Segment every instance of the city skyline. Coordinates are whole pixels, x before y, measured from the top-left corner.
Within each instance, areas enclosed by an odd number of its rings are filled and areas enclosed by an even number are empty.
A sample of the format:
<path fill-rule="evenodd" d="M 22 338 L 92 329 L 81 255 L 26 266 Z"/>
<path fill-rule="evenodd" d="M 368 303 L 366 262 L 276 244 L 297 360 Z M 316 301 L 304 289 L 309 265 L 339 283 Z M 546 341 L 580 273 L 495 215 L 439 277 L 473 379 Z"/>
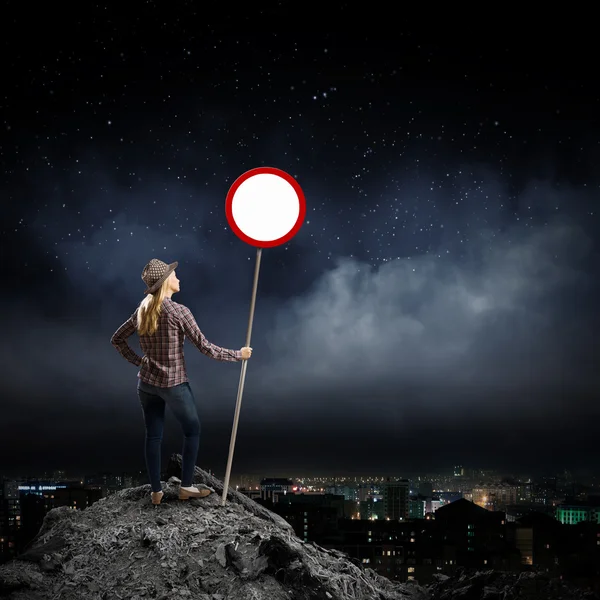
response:
<path fill-rule="evenodd" d="M 534 473 L 519 469 L 507 470 L 480 468 L 472 466 L 456 465 L 452 467 L 444 467 L 422 472 L 413 471 L 381 473 L 375 472 L 356 474 L 339 472 L 326 474 L 320 474 L 304 472 L 257 470 L 253 472 L 234 474 L 229 484 L 242 486 L 244 481 L 258 481 L 262 479 L 276 478 L 291 479 L 297 482 L 315 481 L 328 482 L 344 481 L 355 482 L 383 482 L 387 480 L 409 480 L 414 485 L 418 486 L 419 482 L 447 485 L 493 482 L 516 482 L 527 483 L 556 480 L 568 483 L 600 480 L 600 474 L 597 470 L 577 468 Z M 75 472 L 64 469 L 55 469 L 50 471 L 30 472 L 5 471 L 0 473 L 0 480 L 43 481 L 82 481 L 87 480 L 145 478 L 145 470 L 142 464 L 138 469 L 117 471 L 103 470 L 87 470 Z M 219 473 L 211 469 L 206 469 L 208 473 L 220 479 Z"/>
<path fill-rule="evenodd" d="M 9 480 L 1 480 L 0 564 L 6 581 L 21 567 L 11 559 L 37 561 L 43 556 L 39 549 L 64 545 L 63 531 L 70 531 L 69 543 L 78 562 L 85 551 L 94 556 L 82 566 L 102 564 L 103 575 L 114 567 L 98 558 L 98 553 L 116 554 L 107 541 L 127 548 L 129 567 L 155 557 L 155 547 L 142 550 L 153 526 L 148 511 L 158 516 L 155 527 L 169 526 L 169 540 L 191 531 L 196 545 L 176 542 L 168 557 L 175 558 L 179 547 L 198 548 L 205 552 L 207 573 L 214 573 L 218 566 L 212 558 L 223 545 L 218 532 L 235 527 L 240 535 L 248 535 L 247 546 L 273 538 L 282 543 L 298 544 L 298 552 L 320 547 L 325 557 L 336 551 L 335 561 L 370 568 L 390 582 L 411 582 L 421 586 L 457 576 L 455 587 L 466 590 L 465 573 L 469 578 L 484 569 L 488 582 L 507 591 L 506 581 L 500 585 L 489 576 L 512 577 L 518 587 L 523 578 L 539 577 L 551 586 L 560 581 L 563 595 L 568 584 L 588 591 L 597 580 L 600 541 L 598 480 L 576 485 L 567 472 L 553 479 L 518 481 L 498 481 L 499 473 L 488 472 L 488 481 L 478 485 L 469 475 L 485 475 L 477 470 L 455 464 L 449 477 L 445 468 L 447 491 L 431 481 L 393 480 L 331 483 L 317 480 L 297 482 L 290 478 L 264 478 L 229 492 L 228 499 L 236 509 L 223 512 L 217 504 L 207 502 L 197 506 L 179 502 L 175 493 L 177 482 L 165 481 L 168 505 L 158 514 L 147 500 L 148 487 L 137 478 L 103 475 L 55 485 L 21 485 Z M 195 475 L 218 491 L 224 483 L 200 468 Z M 90 548 L 88 523 L 92 524 L 96 545 Z M 86 534 L 80 551 L 75 535 L 82 530 Z M 96 580 L 122 582 L 132 578 L 101 577 Z M 46 526 L 44 539 L 35 538 L 40 526 Z M 40 574 L 51 570 L 48 563 L 40 562 Z M 60 574 L 81 574 L 80 570 L 65 568 Z M 548 598 L 548 591 L 536 586 L 540 598 Z M 131 561 L 131 546 L 141 549 Z M 64 553 L 43 555 L 62 560 Z M 279 562 L 276 567 L 278 574 L 287 566 Z M 164 555 L 157 558 L 160 566 L 165 568 Z M 205 534 L 202 545 L 196 541 L 198 534 Z M 199 518 L 200 530 L 190 527 Z M 124 568 L 120 559 L 116 567 L 120 573 Z M 224 570 L 224 577 L 231 579 L 231 570 Z M 202 579 L 202 592 L 209 585 Z M 141 548 L 139 531 L 144 531 Z"/>
<path fill-rule="evenodd" d="M 6 92 L 3 100 L 0 194 L 6 207 L 2 229 L 5 280 L 12 286 L 2 297 L 6 381 L 0 421 L 0 473 L 52 470 L 58 465 L 72 471 L 143 469 L 144 422 L 136 390 L 138 369 L 117 354 L 109 339 L 143 299 L 142 267 L 152 258 L 177 262 L 181 290 L 172 299 L 190 308 L 208 341 L 235 350 L 245 345 L 255 251 L 232 233 L 225 215 L 225 196 L 240 174 L 261 165 L 279 167 L 296 178 L 307 199 L 305 224 L 289 244 L 263 250 L 248 368 L 233 460 L 232 479 L 246 472 L 395 472 L 428 470 L 432 465 L 473 463 L 534 473 L 594 467 L 600 457 L 596 431 L 600 408 L 594 351 L 598 326 L 598 141 L 595 123 L 598 100 L 592 75 L 576 60 L 591 43 L 582 38 L 571 48 L 549 48 L 541 63 L 528 40 L 506 41 L 488 32 L 470 32 L 468 45 L 453 35 L 403 31 L 374 43 L 368 34 L 327 33 L 254 36 L 240 14 L 220 33 L 190 6 L 180 7 L 176 26 L 172 9 L 153 8 L 132 17 L 87 5 L 81 14 L 66 14 L 53 31 L 17 12 L 7 42 Z M 239 364 L 218 363 L 202 355 L 188 340 L 185 346 L 186 366 L 202 424 L 197 465 L 222 475 L 226 467 L 239 378 Z M 167 408 L 162 461 L 182 448 L 181 429 Z M 356 25 L 361 17 L 346 7 L 342 15 Z M 24 35 L 34 35 L 40 44 L 21 47 Z M 340 22 L 325 11 L 322 22 Z M 136 335 L 127 341 L 140 354 Z"/>

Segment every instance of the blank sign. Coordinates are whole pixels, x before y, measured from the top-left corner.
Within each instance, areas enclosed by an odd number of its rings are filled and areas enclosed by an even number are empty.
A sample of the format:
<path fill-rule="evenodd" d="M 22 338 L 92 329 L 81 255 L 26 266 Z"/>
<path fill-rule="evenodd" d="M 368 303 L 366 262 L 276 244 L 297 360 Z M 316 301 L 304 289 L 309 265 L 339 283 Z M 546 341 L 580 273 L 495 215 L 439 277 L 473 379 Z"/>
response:
<path fill-rule="evenodd" d="M 289 241 L 300 229 L 304 221 L 306 210 L 305 198 L 300 187 L 294 178 L 279 169 L 268 167 L 260 167 L 246 172 L 235 181 L 228 192 L 226 202 L 226 214 L 230 227 L 239 238 L 252 246 L 264 248 L 281 245 Z"/>

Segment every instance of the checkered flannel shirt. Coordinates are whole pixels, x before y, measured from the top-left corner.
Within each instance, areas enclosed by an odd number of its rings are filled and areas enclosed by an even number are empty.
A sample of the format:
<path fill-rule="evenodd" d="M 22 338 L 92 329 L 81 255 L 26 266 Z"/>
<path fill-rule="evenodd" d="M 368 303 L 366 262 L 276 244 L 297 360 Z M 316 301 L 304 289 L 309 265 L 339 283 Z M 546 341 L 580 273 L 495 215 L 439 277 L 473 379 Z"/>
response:
<path fill-rule="evenodd" d="M 152 335 L 139 335 L 140 345 L 145 357 L 139 357 L 128 344 L 127 339 L 136 332 L 137 316 L 138 309 L 116 330 L 111 339 L 111 343 L 126 360 L 137 366 L 142 366 L 137 376 L 145 383 L 159 387 L 172 387 L 188 381 L 185 363 L 183 345 L 186 336 L 204 354 L 216 360 L 235 362 L 243 360 L 241 350 L 232 350 L 219 347 L 209 342 L 199 328 L 190 310 L 185 306 L 165 297 L 158 320 L 158 330 Z"/>

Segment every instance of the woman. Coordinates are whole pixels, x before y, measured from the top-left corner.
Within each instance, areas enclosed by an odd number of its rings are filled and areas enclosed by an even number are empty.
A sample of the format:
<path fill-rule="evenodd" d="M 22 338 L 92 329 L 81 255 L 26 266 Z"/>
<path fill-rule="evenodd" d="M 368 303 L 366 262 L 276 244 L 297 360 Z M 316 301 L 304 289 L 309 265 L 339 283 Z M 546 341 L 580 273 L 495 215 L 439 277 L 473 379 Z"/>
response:
<path fill-rule="evenodd" d="M 182 427 L 184 438 L 182 457 L 182 473 L 179 499 L 200 498 L 210 494 L 210 490 L 191 487 L 199 446 L 200 424 L 194 397 L 187 376 L 183 348 L 185 336 L 204 354 L 216 360 L 233 362 L 250 359 L 252 348 L 244 347 L 236 351 L 222 348 L 207 341 L 197 324 L 190 310 L 183 305 L 172 301 L 172 295 L 181 289 L 175 271 L 179 262 L 168 264 L 153 258 L 145 267 L 141 276 L 147 288 L 144 292 L 146 296 L 131 317 L 121 325 L 111 338 L 111 343 L 124 358 L 136 366 L 141 366 L 138 376 L 137 392 L 143 411 L 146 429 L 145 446 L 145 461 L 152 489 L 151 496 L 153 504 L 159 505 L 163 495 L 160 477 L 161 444 L 164 424 L 165 403 L 169 405 Z M 128 344 L 127 339 L 137 330 L 144 357 L 139 357 Z"/>

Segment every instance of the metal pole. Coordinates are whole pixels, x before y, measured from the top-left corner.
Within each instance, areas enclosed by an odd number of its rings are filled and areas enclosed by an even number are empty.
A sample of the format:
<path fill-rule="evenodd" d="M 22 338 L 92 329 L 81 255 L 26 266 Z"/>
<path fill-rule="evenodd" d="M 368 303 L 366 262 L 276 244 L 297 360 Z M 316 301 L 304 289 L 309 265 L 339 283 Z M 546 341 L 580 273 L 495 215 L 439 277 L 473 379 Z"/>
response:
<path fill-rule="evenodd" d="M 230 443 L 229 454 L 224 485 L 221 505 L 225 505 L 229 484 L 230 475 L 236 438 L 238 424 L 246 372 L 248 360 L 243 360 L 242 362 L 234 420 Z M 251 342 L 251 337 L 255 305 L 259 272 L 261 259 L 262 248 L 257 248 L 256 260 L 253 285 L 249 319 L 246 342 L 245 346 L 249 347 Z"/>

